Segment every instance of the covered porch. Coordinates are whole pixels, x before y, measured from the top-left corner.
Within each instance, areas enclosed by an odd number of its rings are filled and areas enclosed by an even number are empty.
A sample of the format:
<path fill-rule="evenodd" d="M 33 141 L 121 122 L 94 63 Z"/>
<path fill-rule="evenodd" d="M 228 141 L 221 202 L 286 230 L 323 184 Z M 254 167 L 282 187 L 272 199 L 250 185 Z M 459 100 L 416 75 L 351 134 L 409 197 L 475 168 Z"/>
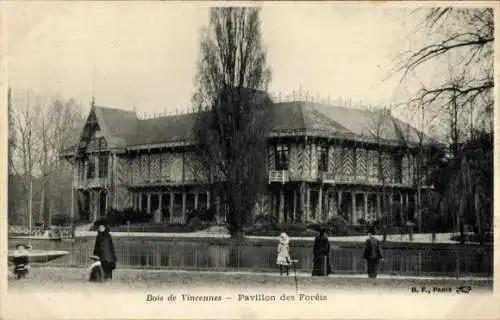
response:
<path fill-rule="evenodd" d="M 414 209 L 416 201 L 416 191 L 408 188 L 386 188 L 356 185 L 339 185 L 312 183 L 288 184 L 274 184 L 269 187 L 267 194 L 270 206 L 270 214 L 276 216 L 280 222 L 300 222 L 307 223 L 311 222 L 324 223 L 333 217 L 338 215 L 344 217 L 350 224 L 355 225 L 365 222 L 372 222 L 385 216 L 393 223 L 400 224 L 414 218 Z"/>

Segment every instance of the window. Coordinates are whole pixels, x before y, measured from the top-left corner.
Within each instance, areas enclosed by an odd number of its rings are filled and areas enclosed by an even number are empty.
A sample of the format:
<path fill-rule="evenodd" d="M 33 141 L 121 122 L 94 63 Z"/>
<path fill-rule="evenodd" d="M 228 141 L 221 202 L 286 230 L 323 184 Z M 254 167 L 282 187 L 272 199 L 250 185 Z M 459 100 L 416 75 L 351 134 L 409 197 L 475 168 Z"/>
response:
<path fill-rule="evenodd" d="M 106 178 L 108 173 L 108 156 L 106 155 L 100 155 L 99 158 L 99 178 Z"/>
<path fill-rule="evenodd" d="M 403 172 L 402 167 L 402 156 L 401 154 L 397 154 L 393 157 L 394 163 L 394 175 L 395 183 L 402 183 L 402 176 Z"/>
<path fill-rule="evenodd" d="M 288 170 L 289 146 L 285 144 L 279 144 L 281 145 L 276 145 L 276 170 Z"/>
<path fill-rule="evenodd" d="M 327 146 L 318 146 L 317 150 L 318 160 L 318 171 L 323 172 L 327 172 L 328 170 L 328 150 Z"/>
<path fill-rule="evenodd" d="M 88 164 L 87 179 L 91 179 L 95 178 L 95 158 L 91 156 L 88 160 Z"/>

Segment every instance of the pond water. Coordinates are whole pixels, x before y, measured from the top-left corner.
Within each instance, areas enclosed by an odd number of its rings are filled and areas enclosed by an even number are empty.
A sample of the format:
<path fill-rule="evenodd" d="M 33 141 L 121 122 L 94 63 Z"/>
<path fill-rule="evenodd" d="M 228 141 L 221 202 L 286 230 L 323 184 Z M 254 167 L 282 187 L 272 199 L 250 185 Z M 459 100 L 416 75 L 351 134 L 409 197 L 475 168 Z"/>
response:
<path fill-rule="evenodd" d="M 265 271 L 276 272 L 276 243 L 269 241 L 254 241 L 247 243 L 232 244 L 227 241 L 212 241 L 212 239 L 140 239 L 115 237 L 114 242 L 119 268 L 179 269 L 184 270 L 224 270 L 247 271 Z M 416 246 L 406 247 L 387 244 L 383 249 L 384 262 L 379 271 L 383 274 L 414 275 L 481 276 L 493 276 L 493 247 L 486 247 L 428 246 Z M 32 240 L 33 249 L 58 250 L 70 251 L 69 255 L 47 263 L 49 265 L 84 267 L 89 265 L 94 246 L 94 238 L 79 238 L 68 240 L 57 241 L 39 240 Z M 331 243 L 332 247 L 330 258 L 333 273 L 365 273 L 365 263 L 362 257 L 362 248 L 359 244 Z M 290 241 L 291 258 L 298 259 L 297 271 L 308 272 L 312 271 L 312 241 Z M 9 246 L 16 243 L 12 241 Z"/>

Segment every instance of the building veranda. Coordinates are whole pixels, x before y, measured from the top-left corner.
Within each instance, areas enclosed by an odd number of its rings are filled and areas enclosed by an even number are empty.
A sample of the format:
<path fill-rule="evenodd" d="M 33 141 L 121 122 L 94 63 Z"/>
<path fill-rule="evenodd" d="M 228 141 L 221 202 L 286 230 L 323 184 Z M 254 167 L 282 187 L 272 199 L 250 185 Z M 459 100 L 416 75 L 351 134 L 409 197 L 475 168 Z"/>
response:
<path fill-rule="evenodd" d="M 363 221 L 373 221 L 385 215 L 397 223 L 415 219 L 415 208 L 418 187 L 425 192 L 429 187 L 417 182 L 417 162 L 419 135 L 417 130 L 386 112 L 342 107 L 304 101 L 277 102 L 270 106 L 270 130 L 268 134 L 268 185 L 255 209 L 255 214 L 272 214 L 282 222 L 324 222 L 338 214 L 354 225 Z M 194 153 L 191 130 L 198 114 L 192 113 L 144 119 L 139 119 L 135 112 L 93 105 L 79 137 L 59 155 L 73 165 L 73 209 L 75 215 L 91 221 L 104 216 L 109 209 L 123 210 L 129 208 L 150 214 L 159 210 L 163 213 L 164 222 L 173 224 L 186 223 L 187 215 L 191 210 L 214 207 L 216 213 L 221 211 L 216 197 L 197 183 L 193 171 Z"/>

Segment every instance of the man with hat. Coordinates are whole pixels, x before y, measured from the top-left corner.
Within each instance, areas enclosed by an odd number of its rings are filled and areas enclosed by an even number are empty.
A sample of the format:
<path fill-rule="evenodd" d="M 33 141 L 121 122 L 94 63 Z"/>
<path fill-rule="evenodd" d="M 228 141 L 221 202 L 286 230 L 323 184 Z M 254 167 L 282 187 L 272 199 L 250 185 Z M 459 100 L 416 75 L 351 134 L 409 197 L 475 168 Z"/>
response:
<path fill-rule="evenodd" d="M 371 227 L 368 231 L 368 238 L 365 243 L 364 256 L 365 261 L 366 259 L 367 265 L 367 271 L 369 278 L 376 278 L 379 264 L 381 260 L 383 261 L 380 245 L 379 241 L 374 237 L 375 232 L 375 228 Z"/>

